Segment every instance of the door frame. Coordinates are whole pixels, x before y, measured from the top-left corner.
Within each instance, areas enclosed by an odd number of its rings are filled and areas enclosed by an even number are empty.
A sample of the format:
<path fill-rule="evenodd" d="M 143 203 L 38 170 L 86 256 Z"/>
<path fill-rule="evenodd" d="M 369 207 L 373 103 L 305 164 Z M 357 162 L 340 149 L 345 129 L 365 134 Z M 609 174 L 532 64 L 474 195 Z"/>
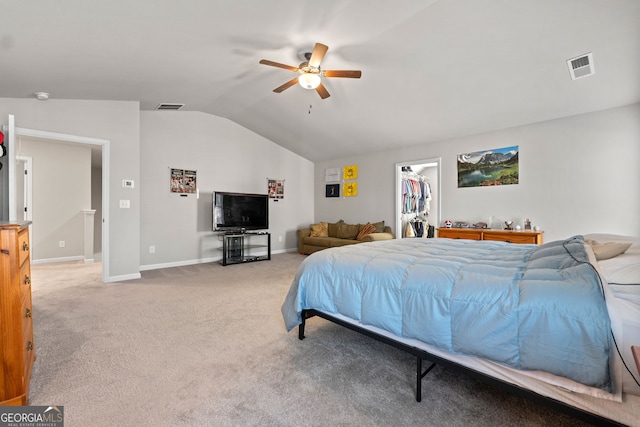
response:
<path fill-rule="evenodd" d="M 101 220 L 102 238 L 102 282 L 109 282 L 109 171 L 110 149 L 110 141 L 103 139 L 73 135 L 15 127 L 14 115 L 9 115 L 9 164 L 13 166 L 9 168 L 9 221 L 15 221 L 16 209 L 15 166 L 15 162 L 16 156 L 13 150 L 13 142 L 16 136 L 21 136 L 48 139 L 56 142 L 85 144 L 93 146 L 99 146 L 102 151 L 102 216 Z"/>
<path fill-rule="evenodd" d="M 23 190 L 24 194 L 24 198 L 25 206 L 28 209 L 24 212 L 23 219 L 25 221 L 31 221 L 33 217 L 33 212 L 32 214 L 33 206 L 33 158 L 29 156 L 19 156 L 19 155 L 15 157 L 17 161 L 24 161 L 24 170 L 27 172 Z M 17 187 L 15 191 L 18 191 Z"/>
<path fill-rule="evenodd" d="M 427 159 L 406 161 L 396 163 L 395 202 L 395 224 L 396 238 L 402 238 L 404 230 L 402 228 L 402 216 L 401 207 L 403 203 L 402 184 L 402 168 L 408 166 L 416 167 L 428 165 L 436 168 L 437 182 L 435 185 L 431 182 L 432 191 L 434 191 L 439 199 L 436 208 L 436 222 L 440 222 L 442 217 L 441 212 L 442 201 L 441 182 L 441 158 L 429 158 Z M 437 229 L 439 224 L 432 224 L 430 221 L 430 225 L 434 225 Z"/>

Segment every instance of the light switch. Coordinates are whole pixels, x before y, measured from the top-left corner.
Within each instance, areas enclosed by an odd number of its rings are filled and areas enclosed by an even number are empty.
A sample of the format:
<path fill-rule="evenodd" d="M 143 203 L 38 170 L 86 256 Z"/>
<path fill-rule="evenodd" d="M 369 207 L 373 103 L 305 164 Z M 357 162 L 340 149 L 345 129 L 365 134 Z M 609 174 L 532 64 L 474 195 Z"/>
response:
<path fill-rule="evenodd" d="M 130 200 L 120 200 L 120 208 L 130 208 Z"/>

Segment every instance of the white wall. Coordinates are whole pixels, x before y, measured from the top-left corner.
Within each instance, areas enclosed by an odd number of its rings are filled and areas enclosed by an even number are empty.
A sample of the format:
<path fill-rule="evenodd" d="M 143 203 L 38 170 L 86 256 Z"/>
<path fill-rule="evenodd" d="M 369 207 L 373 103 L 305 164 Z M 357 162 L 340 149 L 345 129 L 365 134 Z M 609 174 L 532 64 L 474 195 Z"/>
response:
<path fill-rule="evenodd" d="M 53 99 L 45 102 L 29 99 L 0 98 L 0 124 L 7 124 L 7 115 L 14 114 L 17 127 L 108 140 L 110 145 L 109 172 L 109 270 L 106 274 L 110 280 L 123 280 L 138 277 L 141 267 L 149 268 L 203 261 L 221 257 L 217 236 L 211 231 L 211 193 L 215 190 L 267 193 L 267 178 L 286 180 L 284 200 L 270 203 L 270 227 L 273 253 L 297 248 L 295 230 L 313 221 L 313 163 L 228 120 L 206 114 L 193 112 L 140 112 L 138 102 L 58 100 Z M 189 198 L 184 199 L 168 193 L 168 171 L 170 167 L 197 169 L 201 199 Z M 134 188 L 123 188 L 123 179 L 134 179 Z M 130 209 L 119 209 L 120 199 L 130 201 Z M 149 245 L 156 245 L 157 251 L 152 257 L 148 250 Z M 5 182 L 1 182 L 3 203 L 6 195 Z"/>
<path fill-rule="evenodd" d="M 313 163 L 226 119 L 199 112 L 144 111 L 140 113 L 141 141 L 140 187 L 141 191 L 141 265 L 143 269 L 208 261 L 222 257 L 218 235 L 212 232 L 212 191 L 225 191 L 267 194 L 267 178 L 285 180 L 284 200 L 270 201 L 270 231 L 272 235 L 272 252 L 280 252 L 297 248 L 295 231 L 302 225 L 307 226 L 313 219 Z M 169 168 L 196 170 L 199 199 L 192 195 L 181 197 L 169 191 Z M 149 246 L 155 246 L 155 253 L 149 253 Z"/>
<path fill-rule="evenodd" d="M 84 259 L 84 216 L 82 210 L 91 208 L 91 155 L 90 148 L 86 146 L 55 143 L 23 137 L 16 137 L 16 154 L 32 157 L 33 202 L 31 235 L 33 247 L 31 252 L 33 261 L 69 258 Z M 59 241 L 64 241 L 64 247 L 60 247 Z"/>
<path fill-rule="evenodd" d="M 580 233 L 599 232 L 640 235 L 640 167 L 640 104 L 436 143 L 313 164 L 240 126 L 224 119 L 200 113 L 180 112 L 140 112 L 137 102 L 10 99 L 0 97 L 0 123 L 5 124 L 8 114 L 15 114 L 17 127 L 110 140 L 110 270 L 107 275 L 115 279 L 133 277 L 145 266 L 192 262 L 219 256 L 219 243 L 210 231 L 210 193 L 215 190 L 250 192 L 266 192 L 266 178 L 285 179 L 285 199 L 270 205 L 274 252 L 296 248 L 295 230 L 314 221 L 343 219 L 349 222 L 384 221 L 393 227 L 395 220 L 395 163 L 430 158 L 442 158 L 442 217 L 472 222 L 494 216 L 506 219 L 529 217 L 545 230 L 545 242 Z M 485 188 L 457 188 L 456 154 L 519 144 L 520 150 L 520 185 Z M 359 195 L 352 198 L 324 198 L 325 168 L 359 165 Z M 169 167 L 197 169 L 201 198 L 178 199 L 167 193 Z M 122 188 L 122 179 L 134 179 L 135 189 Z M 131 200 L 131 209 L 119 209 L 119 199 Z M 157 245 L 155 257 L 148 253 L 148 245 Z"/>
<path fill-rule="evenodd" d="M 0 98 L 0 123 L 7 124 L 7 116 L 13 113 L 17 127 L 101 139 L 110 141 L 109 223 L 109 265 L 107 275 L 112 280 L 120 280 L 139 276 L 139 246 L 140 210 L 139 189 L 122 189 L 122 179 L 132 179 L 139 181 L 140 156 L 139 151 L 139 102 L 62 100 L 51 99 L 45 102 L 31 99 Z M 119 209 L 119 199 L 130 199 L 131 209 Z"/>
<path fill-rule="evenodd" d="M 395 163 L 427 158 L 442 158 L 441 195 L 442 219 L 472 222 L 494 218 L 519 220 L 528 216 L 545 231 L 544 241 L 558 240 L 572 235 L 594 232 L 640 235 L 640 103 L 631 106 L 538 123 L 504 130 L 402 149 L 317 163 L 315 174 L 315 221 L 334 221 L 341 218 L 349 222 L 377 221 L 383 219 L 389 226 L 395 223 L 394 183 Z M 518 185 L 491 187 L 457 188 L 456 158 L 458 154 L 508 146 L 519 145 L 520 181 Z M 350 165 L 359 164 L 359 193 L 356 198 L 324 198 L 324 174 L 326 168 Z M 403 137 L 399 129 L 398 138 Z"/>

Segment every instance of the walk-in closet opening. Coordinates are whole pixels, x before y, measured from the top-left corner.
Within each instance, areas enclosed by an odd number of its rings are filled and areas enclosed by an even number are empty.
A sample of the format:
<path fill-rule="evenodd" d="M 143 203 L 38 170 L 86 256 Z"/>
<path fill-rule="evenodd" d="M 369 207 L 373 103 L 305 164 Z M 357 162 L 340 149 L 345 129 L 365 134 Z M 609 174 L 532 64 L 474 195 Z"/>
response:
<path fill-rule="evenodd" d="M 396 163 L 396 224 L 395 231 L 397 238 L 434 237 L 434 231 L 439 225 L 441 215 L 440 210 L 441 203 L 440 184 L 440 159 L 436 158 Z"/>

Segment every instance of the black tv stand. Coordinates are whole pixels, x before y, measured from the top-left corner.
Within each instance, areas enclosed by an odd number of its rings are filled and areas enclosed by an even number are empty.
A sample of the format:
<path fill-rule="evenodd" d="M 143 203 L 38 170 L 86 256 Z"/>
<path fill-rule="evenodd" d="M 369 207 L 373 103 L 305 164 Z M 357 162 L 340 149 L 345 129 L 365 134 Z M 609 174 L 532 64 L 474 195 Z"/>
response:
<path fill-rule="evenodd" d="M 269 232 L 225 232 L 223 235 L 223 252 L 222 265 L 225 266 L 231 264 L 269 260 L 271 259 L 271 236 Z M 266 244 L 255 244 L 252 240 L 260 239 L 266 237 Z M 256 254 L 254 249 L 262 249 L 261 254 Z M 266 254 L 264 254 L 264 248 L 266 248 Z"/>

